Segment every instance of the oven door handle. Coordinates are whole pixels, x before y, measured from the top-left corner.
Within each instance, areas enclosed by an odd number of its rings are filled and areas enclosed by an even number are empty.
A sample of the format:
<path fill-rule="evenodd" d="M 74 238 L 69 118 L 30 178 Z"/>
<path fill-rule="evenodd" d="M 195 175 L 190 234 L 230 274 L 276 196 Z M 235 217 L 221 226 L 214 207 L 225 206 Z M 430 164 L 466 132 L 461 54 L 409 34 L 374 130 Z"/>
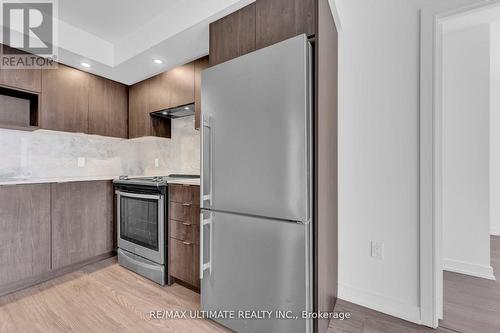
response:
<path fill-rule="evenodd" d="M 115 193 L 120 196 L 133 198 L 152 199 L 156 200 L 160 200 L 162 199 L 162 195 L 143 194 L 132 193 L 120 191 L 116 190 Z"/>

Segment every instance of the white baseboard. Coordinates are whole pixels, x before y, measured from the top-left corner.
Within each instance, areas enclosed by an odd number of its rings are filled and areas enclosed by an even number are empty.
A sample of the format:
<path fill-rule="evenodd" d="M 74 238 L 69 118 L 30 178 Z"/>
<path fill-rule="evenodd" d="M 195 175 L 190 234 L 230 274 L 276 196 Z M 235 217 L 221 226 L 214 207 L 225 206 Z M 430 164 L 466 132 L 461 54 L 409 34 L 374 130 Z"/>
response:
<path fill-rule="evenodd" d="M 490 230 L 490 234 L 494 236 L 500 236 L 500 228 L 494 227 L 493 226 Z"/>
<path fill-rule="evenodd" d="M 471 263 L 454 260 L 448 259 L 443 259 L 443 270 L 472 276 L 492 280 L 496 280 L 493 269 L 491 266 L 480 265 Z"/>
<path fill-rule="evenodd" d="M 349 302 L 353 303 L 402 319 L 418 324 L 420 324 L 420 309 L 418 306 L 405 303 L 399 300 L 382 295 L 366 291 L 341 283 L 338 283 L 338 297 Z"/>

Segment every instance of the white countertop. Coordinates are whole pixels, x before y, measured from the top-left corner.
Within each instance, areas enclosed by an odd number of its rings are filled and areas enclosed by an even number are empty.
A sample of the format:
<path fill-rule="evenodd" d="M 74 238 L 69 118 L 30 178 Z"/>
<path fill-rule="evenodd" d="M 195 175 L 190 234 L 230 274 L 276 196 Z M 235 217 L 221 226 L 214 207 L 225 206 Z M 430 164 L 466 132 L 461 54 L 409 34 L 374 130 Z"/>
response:
<path fill-rule="evenodd" d="M 31 184 L 54 183 L 79 182 L 82 181 L 90 181 L 109 180 L 113 180 L 119 177 L 113 176 L 90 176 L 88 177 L 67 177 L 45 178 L 18 178 L 0 179 L 0 185 L 12 185 Z"/>
<path fill-rule="evenodd" d="M 191 185 L 195 185 L 199 186 L 200 184 L 200 179 L 198 178 L 181 178 L 177 179 L 172 179 L 166 182 L 169 184 L 176 184 Z"/>
<path fill-rule="evenodd" d="M 116 176 L 91 176 L 87 177 L 69 177 L 47 178 L 18 178 L 0 179 L 0 186 L 5 185 L 13 185 L 32 184 L 55 183 L 77 182 L 84 181 L 89 181 L 112 180 L 119 178 Z M 200 178 L 179 178 L 169 180 L 168 183 L 175 184 L 196 185 L 200 186 Z"/>

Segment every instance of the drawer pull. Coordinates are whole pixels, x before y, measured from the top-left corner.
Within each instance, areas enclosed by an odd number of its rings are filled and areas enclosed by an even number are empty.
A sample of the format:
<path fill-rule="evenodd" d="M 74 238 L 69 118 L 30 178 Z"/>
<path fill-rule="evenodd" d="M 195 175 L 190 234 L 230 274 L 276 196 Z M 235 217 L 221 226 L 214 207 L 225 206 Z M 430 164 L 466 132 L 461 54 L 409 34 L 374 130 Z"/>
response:
<path fill-rule="evenodd" d="M 193 224 L 189 223 L 181 223 L 186 226 L 190 226 Z"/>
<path fill-rule="evenodd" d="M 192 243 L 188 242 L 183 242 L 183 244 L 188 245 L 192 245 Z"/>
<path fill-rule="evenodd" d="M 184 203 L 181 205 L 186 206 L 190 206 L 193 204 L 189 202 L 185 202 L 187 203 Z"/>

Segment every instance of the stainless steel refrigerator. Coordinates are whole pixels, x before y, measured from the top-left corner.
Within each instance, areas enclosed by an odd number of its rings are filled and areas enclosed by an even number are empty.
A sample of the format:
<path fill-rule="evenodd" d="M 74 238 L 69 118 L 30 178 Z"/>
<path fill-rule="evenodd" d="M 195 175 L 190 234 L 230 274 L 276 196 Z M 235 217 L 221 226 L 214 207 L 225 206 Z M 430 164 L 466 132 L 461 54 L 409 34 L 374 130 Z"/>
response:
<path fill-rule="evenodd" d="M 312 267 L 313 263 L 312 232 L 312 63 L 311 47 L 305 35 L 301 35 L 207 69 L 202 74 L 202 111 L 201 234 L 200 250 L 201 306 L 204 311 L 235 311 L 235 319 L 221 318 L 215 320 L 237 332 L 268 333 L 297 333 L 312 332 L 312 320 L 301 319 L 303 311 L 312 311 Z M 272 311 L 271 319 L 251 319 L 249 315 L 241 317 L 237 311 L 264 311 Z M 288 317 L 300 317 L 297 319 L 277 319 L 275 310 Z"/>

